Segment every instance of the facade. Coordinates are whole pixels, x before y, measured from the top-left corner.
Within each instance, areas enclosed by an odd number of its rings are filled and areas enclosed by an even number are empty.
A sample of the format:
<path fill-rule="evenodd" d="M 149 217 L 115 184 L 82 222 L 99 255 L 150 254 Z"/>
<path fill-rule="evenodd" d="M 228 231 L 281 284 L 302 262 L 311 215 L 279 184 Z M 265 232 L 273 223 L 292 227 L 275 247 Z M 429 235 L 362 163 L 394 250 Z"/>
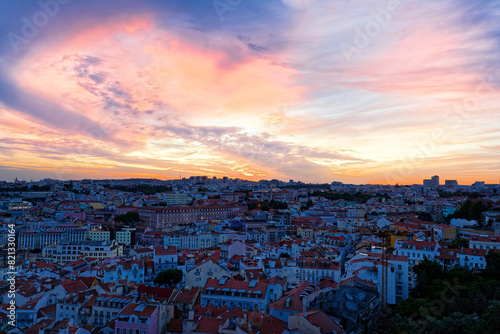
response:
<path fill-rule="evenodd" d="M 374 283 L 377 287 L 379 293 L 382 293 L 382 278 L 383 274 L 382 253 L 360 252 L 346 263 L 345 272 L 342 281 L 346 281 L 354 277 L 365 281 Z M 387 267 L 387 285 L 388 289 L 387 296 L 387 303 L 394 304 L 401 302 L 409 297 L 409 268 L 407 256 L 388 255 Z"/>
<path fill-rule="evenodd" d="M 288 327 L 291 328 L 297 329 L 298 332 L 302 334 L 320 334 L 324 333 L 333 334 L 343 333 L 344 331 L 341 326 L 340 326 L 325 313 L 319 310 L 302 313 L 299 313 L 288 317 Z"/>
<path fill-rule="evenodd" d="M 143 303 L 131 303 L 118 314 L 118 318 L 115 322 L 115 334 L 126 334 L 135 333 L 148 334 L 159 333 L 159 307 L 156 305 L 150 305 Z"/>
<path fill-rule="evenodd" d="M 500 237 L 498 236 L 493 236 L 479 235 L 481 236 L 474 235 L 470 235 L 469 238 L 469 247 L 472 248 L 486 250 L 500 250 Z"/>
<path fill-rule="evenodd" d="M 237 240 L 228 240 L 220 245 L 221 249 L 221 259 L 228 260 L 232 258 L 233 256 L 238 255 L 244 256 L 246 254 L 246 250 L 245 241 Z"/>
<path fill-rule="evenodd" d="M 211 260 L 207 260 L 209 261 L 204 261 L 186 273 L 185 280 L 185 286 L 204 287 L 208 279 L 214 279 L 219 280 L 225 277 L 229 278 L 231 276 L 230 272 Z"/>
<path fill-rule="evenodd" d="M 336 264 L 325 258 L 299 257 L 296 262 L 297 263 L 296 267 L 290 266 L 289 270 L 290 269 L 288 279 L 292 282 L 297 283 L 305 281 L 315 284 L 319 283 L 322 279 L 329 278 L 339 281 L 341 274 L 341 270 L 339 264 Z M 295 268 L 295 276 L 293 272 Z"/>
<path fill-rule="evenodd" d="M 470 270 L 482 270 L 486 268 L 486 261 L 485 257 L 487 253 L 487 250 L 474 248 L 468 248 L 460 250 L 457 256 L 459 261 L 460 267 Z"/>
<path fill-rule="evenodd" d="M 127 307 L 130 303 L 134 301 L 134 297 L 117 295 L 109 294 L 104 294 L 95 298 L 94 303 L 91 308 L 91 315 L 88 324 L 95 326 L 102 326 L 112 320 L 117 318 L 118 314 Z"/>
<path fill-rule="evenodd" d="M 209 278 L 201 294 L 201 305 L 206 306 L 212 304 L 218 307 L 225 305 L 230 309 L 234 309 L 239 307 L 245 310 L 256 310 L 263 313 L 267 312 L 268 306 L 282 296 L 282 287 L 278 284 L 261 283 L 254 280 L 249 282 L 243 281 L 232 281 L 224 278 L 219 280 Z"/>
<path fill-rule="evenodd" d="M 158 273 L 161 271 L 169 269 L 177 269 L 178 263 L 178 257 L 177 250 L 175 246 L 154 246 L 154 252 L 153 256 L 155 272 Z"/>
<path fill-rule="evenodd" d="M 102 259 L 111 257 L 122 256 L 123 254 L 123 246 L 118 244 L 114 241 L 86 241 L 82 242 L 67 242 L 58 244 L 54 246 L 46 247 L 43 250 L 43 255 L 47 260 L 49 262 L 55 262 L 64 265 L 82 258 L 89 257 Z"/>
<path fill-rule="evenodd" d="M 128 284 L 128 282 L 140 283 L 144 283 L 145 277 L 144 263 L 143 260 L 129 260 L 125 261 L 122 261 L 114 265 L 106 270 L 104 274 L 103 283 L 116 283 L 120 280 L 126 280 Z"/>
<path fill-rule="evenodd" d="M 165 193 L 161 196 L 167 205 L 182 204 L 187 204 L 188 202 L 188 197 L 186 193 L 175 192 L 171 192 L 169 193 Z"/>
<path fill-rule="evenodd" d="M 98 241 L 107 241 L 111 240 L 111 233 L 110 231 L 102 230 L 90 230 L 88 236 L 89 240 Z"/>
<path fill-rule="evenodd" d="M 115 234 L 115 239 L 118 244 L 129 245 L 131 244 L 132 240 L 132 233 L 130 230 L 124 229 L 126 230 L 116 231 Z"/>
<path fill-rule="evenodd" d="M 414 241 L 398 239 L 395 244 L 395 249 L 394 254 L 397 255 L 405 256 L 408 258 L 408 262 L 410 269 L 417 264 L 422 260 L 426 258 L 430 260 L 434 259 L 440 246 L 438 242 L 422 241 Z"/>
<path fill-rule="evenodd" d="M 182 223 L 190 223 L 196 221 L 221 219 L 232 217 L 233 209 L 231 206 L 225 206 L 221 205 L 219 206 L 189 206 L 181 207 L 183 206 L 175 207 L 144 207 L 138 208 L 138 212 L 142 220 L 148 223 L 150 227 L 161 228 L 171 226 Z"/>

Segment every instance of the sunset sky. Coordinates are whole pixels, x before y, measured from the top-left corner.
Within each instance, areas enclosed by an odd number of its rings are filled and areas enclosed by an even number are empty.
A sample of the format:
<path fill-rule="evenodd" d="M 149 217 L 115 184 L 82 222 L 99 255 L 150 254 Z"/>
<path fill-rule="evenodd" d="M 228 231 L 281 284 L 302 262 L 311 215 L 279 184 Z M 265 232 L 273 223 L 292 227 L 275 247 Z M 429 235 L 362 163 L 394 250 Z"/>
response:
<path fill-rule="evenodd" d="M 277 178 L 316 182 L 400 184 L 419 183 L 433 175 L 467 184 L 477 181 L 500 182 L 500 1 L 441 0 L 437 1 L 299 0 L 114 0 L 53 0 L 29 1 L 19 0 L 0 3 L 0 180 L 53 178 L 62 179 L 141 177 L 167 179 L 193 175 L 226 176 L 252 180 Z"/>

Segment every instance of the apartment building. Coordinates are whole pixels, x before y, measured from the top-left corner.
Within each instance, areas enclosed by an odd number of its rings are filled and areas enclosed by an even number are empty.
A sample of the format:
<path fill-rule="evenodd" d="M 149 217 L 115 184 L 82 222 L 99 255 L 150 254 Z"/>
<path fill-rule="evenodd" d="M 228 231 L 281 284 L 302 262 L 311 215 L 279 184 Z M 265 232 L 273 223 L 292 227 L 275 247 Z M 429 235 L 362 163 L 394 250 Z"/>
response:
<path fill-rule="evenodd" d="M 232 217 L 234 207 L 221 205 L 215 205 L 211 206 L 207 205 L 205 206 L 189 206 L 181 207 L 183 206 L 161 207 L 144 207 L 138 208 L 138 212 L 142 220 L 148 223 L 150 227 L 157 228 L 161 228 L 171 226 L 178 224 L 187 223 L 204 220 L 211 220 L 228 218 Z"/>
<path fill-rule="evenodd" d="M 127 307 L 120 312 L 116 321 L 115 322 L 115 334 L 146 333 L 150 334 L 155 333 L 159 333 L 159 305 L 150 305 L 143 303 L 130 303 Z"/>
<path fill-rule="evenodd" d="M 398 239 L 395 243 L 395 248 L 394 254 L 397 255 L 405 256 L 407 257 L 410 270 L 421 261 L 426 258 L 432 261 L 438 253 L 440 246 L 438 242 L 422 241 L 415 241 Z"/>
<path fill-rule="evenodd" d="M 246 281 L 233 281 L 223 278 L 219 280 L 213 279 L 208 280 L 201 294 L 201 305 L 206 306 L 212 303 L 217 307 L 225 305 L 230 309 L 234 309 L 240 307 L 245 310 L 256 310 L 263 313 L 266 313 L 270 304 L 278 299 L 282 297 L 282 286 L 279 284 L 261 283 L 256 280 Z"/>
<path fill-rule="evenodd" d="M 178 259 L 177 248 L 174 246 L 155 246 L 153 256 L 155 272 L 157 273 L 163 270 L 172 269 L 176 269 L 178 265 Z"/>

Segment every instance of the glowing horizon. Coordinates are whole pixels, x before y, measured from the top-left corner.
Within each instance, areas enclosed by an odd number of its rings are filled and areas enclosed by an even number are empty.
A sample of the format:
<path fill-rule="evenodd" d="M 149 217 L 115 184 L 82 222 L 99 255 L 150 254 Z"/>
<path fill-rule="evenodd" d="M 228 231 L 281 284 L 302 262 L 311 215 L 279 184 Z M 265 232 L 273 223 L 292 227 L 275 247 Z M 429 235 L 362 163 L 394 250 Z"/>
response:
<path fill-rule="evenodd" d="M 325 184 L 335 180 L 355 184 L 416 184 L 433 175 L 467 184 L 479 181 L 497 185 L 500 179 L 500 45 L 500 5 L 485 1 L 446 0 L 438 2 L 387 1 L 338 2 L 289 0 L 204 2 L 124 0 L 109 3 L 44 0 L 40 3 L 24 1 L 2 4 L 0 31 L 0 179 L 35 179 L 178 178 L 179 174 L 238 178 L 255 181 L 262 179 L 298 180 Z"/>

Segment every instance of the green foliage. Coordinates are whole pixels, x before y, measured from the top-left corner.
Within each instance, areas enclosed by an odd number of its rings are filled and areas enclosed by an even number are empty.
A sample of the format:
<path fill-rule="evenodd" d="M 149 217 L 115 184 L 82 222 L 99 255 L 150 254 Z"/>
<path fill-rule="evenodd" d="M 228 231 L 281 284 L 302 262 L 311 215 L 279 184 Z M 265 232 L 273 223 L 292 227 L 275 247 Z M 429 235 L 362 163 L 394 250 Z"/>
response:
<path fill-rule="evenodd" d="M 454 218 L 458 218 L 470 220 L 477 220 L 475 221 L 480 222 L 483 220 L 482 213 L 488 209 L 485 203 L 481 201 L 475 201 L 467 200 L 462 203 L 452 216 Z"/>
<path fill-rule="evenodd" d="M 455 249 L 468 248 L 469 246 L 469 241 L 465 239 L 458 238 L 451 241 L 450 246 L 449 244 L 448 248 Z"/>
<path fill-rule="evenodd" d="M 175 269 L 168 269 L 160 272 L 154 280 L 154 284 L 157 285 L 169 285 L 169 286 L 177 284 L 182 281 L 183 273 L 181 270 Z"/>
<path fill-rule="evenodd" d="M 486 261 L 486 267 L 483 273 L 484 276 L 488 278 L 499 279 L 500 277 L 500 253 L 491 251 L 489 251 L 486 255 L 485 257 Z"/>
<path fill-rule="evenodd" d="M 356 194 L 344 193 L 337 193 L 320 191 L 316 191 L 310 196 L 314 196 L 323 197 L 330 200 L 341 200 L 341 199 L 352 202 L 361 203 L 365 203 L 374 196 L 368 194 L 364 194 L 360 192 L 354 193 Z M 378 194 L 376 195 L 380 195 L 376 197 L 384 197 L 384 195 Z"/>
<path fill-rule="evenodd" d="M 136 223 L 140 221 L 140 217 L 138 213 L 136 212 L 128 212 L 125 214 L 119 215 L 114 218 L 114 221 L 119 222 L 126 224 L 131 224 Z"/>
<path fill-rule="evenodd" d="M 417 218 L 424 221 L 432 222 L 433 220 L 432 215 L 430 213 L 424 212 L 419 212 Z"/>
<path fill-rule="evenodd" d="M 283 252 L 278 256 L 281 258 L 290 258 L 290 255 L 287 253 Z"/>
<path fill-rule="evenodd" d="M 140 185 L 128 186 L 115 186 L 105 185 L 110 189 L 115 189 L 127 192 L 138 193 L 142 193 L 146 195 L 152 195 L 158 193 L 170 191 L 172 191 L 172 188 L 170 187 L 160 185 L 138 184 Z"/>
<path fill-rule="evenodd" d="M 307 210 L 311 207 L 313 206 L 313 201 L 310 199 L 308 199 L 307 203 L 301 206 L 301 210 Z"/>
<path fill-rule="evenodd" d="M 439 190 L 438 193 L 441 198 L 459 197 L 476 198 L 483 197 L 486 195 L 476 192 L 467 192 L 461 191 L 451 192 L 443 191 Z"/>
<path fill-rule="evenodd" d="M 263 211 L 268 211 L 271 209 L 286 209 L 288 208 L 288 204 L 286 202 L 282 202 L 273 200 L 269 201 L 265 200 L 266 201 L 252 201 L 248 203 L 248 210 L 251 211 L 249 210 L 259 209 Z"/>
<path fill-rule="evenodd" d="M 408 299 L 398 304 L 394 310 L 396 314 L 391 325 L 390 333 L 462 333 L 466 334 L 479 333 L 497 333 L 500 326 L 500 280 L 500 272 L 500 254 L 491 252 L 487 256 L 487 269 L 481 274 L 475 274 L 467 270 L 459 268 L 446 271 L 442 270 L 438 262 L 426 260 L 422 261 L 413 268 L 418 277 L 418 284 Z"/>

